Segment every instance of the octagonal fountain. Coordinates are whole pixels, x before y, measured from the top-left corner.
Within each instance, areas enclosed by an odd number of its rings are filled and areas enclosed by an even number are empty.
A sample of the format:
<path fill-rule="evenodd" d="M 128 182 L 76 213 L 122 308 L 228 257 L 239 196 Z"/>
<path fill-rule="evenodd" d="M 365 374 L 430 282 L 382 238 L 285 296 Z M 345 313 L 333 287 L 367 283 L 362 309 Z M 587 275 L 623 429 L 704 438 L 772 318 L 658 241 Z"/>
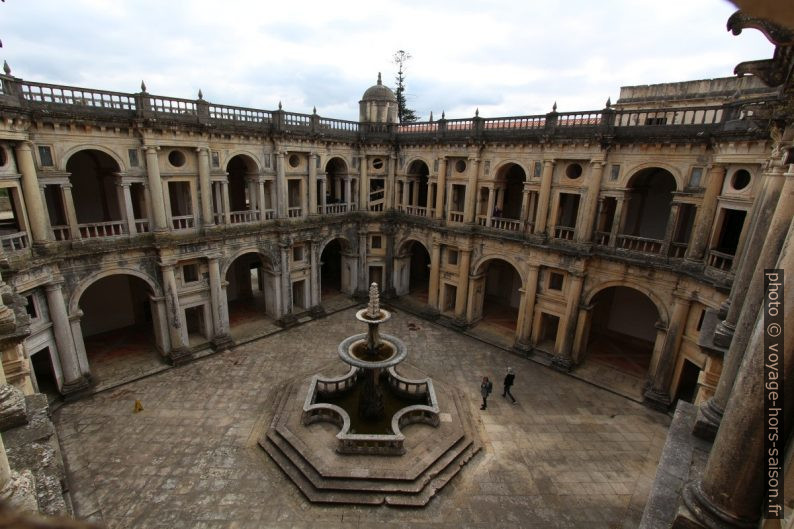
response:
<path fill-rule="evenodd" d="M 261 435 L 259 444 L 310 502 L 378 505 L 423 506 L 444 487 L 481 448 L 477 433 L 464 398 L 457 389 L 440 382 L 435 383 L 420 370 L 406 362 L 407 348 L 398 337 L 380 332 L 379 326 L 391 318 L 390 312 L 380 307 L 377 283 L 370 286 L 368 306 L 356 312 L 356 318 L 367 325 L 367 332 L 348 337 L 338 345 L 339 358 L 350 368 L 342 376 L 298 375 L 285 382 L 273 392 L 273 399 L 266 409 L 270 425 Z M 410 373 L 409 377 L 397 373 L 398 364 L 403 373 Z"/>

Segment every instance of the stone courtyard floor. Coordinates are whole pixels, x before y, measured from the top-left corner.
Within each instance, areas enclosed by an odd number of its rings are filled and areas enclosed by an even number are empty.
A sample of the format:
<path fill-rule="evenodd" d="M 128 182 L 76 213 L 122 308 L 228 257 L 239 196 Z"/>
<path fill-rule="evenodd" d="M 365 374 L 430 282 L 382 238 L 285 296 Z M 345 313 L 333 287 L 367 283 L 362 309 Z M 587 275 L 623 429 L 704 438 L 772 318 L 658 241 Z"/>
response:
<path fill-rule="evenodd" d="M 285 379 L 314 372 L 337 358 L 336 345 L 348 335 L 365 331 L 349 309 L 165 372 L 60 407 L 53 418 L 60 436 L 76 515 L 112 528 L 312 528 L 333 529 L 345 527 L 536 528 L 634 529 L 639 525 L 670 419 L 634 402 L 401 311 L 381 329 L 404 340 L 410 352 L 407 360 L 434 378 L 463 389 L 485 448 L 423 509 L 318 506 L 309 503 L 256 443 L 266 426 L 265 413 L 276 385 Z M 501 379 L 508 365 L 516 369 L 515 406 L 501 398 Z M 479 383 L 482 376 L 489 375 L 496 384 L 486 411 L 480 411 Z M 134 400 L 142 401 L 144 411 L 133 415 Z"/>

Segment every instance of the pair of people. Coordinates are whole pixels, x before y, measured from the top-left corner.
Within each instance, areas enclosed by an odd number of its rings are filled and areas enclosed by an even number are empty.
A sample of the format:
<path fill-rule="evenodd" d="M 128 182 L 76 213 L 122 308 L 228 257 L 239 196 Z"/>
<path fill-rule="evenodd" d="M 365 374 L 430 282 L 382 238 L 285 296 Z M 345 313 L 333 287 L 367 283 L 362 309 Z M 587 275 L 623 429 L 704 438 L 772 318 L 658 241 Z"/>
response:
<path fill-rule="evenodd" d="M 514 383 L 515 379 L 515 375 L 512 368 L 508 367 L 503 383 L 504 387 L 502 396 L 506 399 L 508 395 L 514 405 L 516 401 L 510 390 Z M 482 404 L 480 409 L 483 410 L 487 409 L 487 399 L 493 389 L 493 384 L 487 376 L 482 378 L 481 388 Z"/>

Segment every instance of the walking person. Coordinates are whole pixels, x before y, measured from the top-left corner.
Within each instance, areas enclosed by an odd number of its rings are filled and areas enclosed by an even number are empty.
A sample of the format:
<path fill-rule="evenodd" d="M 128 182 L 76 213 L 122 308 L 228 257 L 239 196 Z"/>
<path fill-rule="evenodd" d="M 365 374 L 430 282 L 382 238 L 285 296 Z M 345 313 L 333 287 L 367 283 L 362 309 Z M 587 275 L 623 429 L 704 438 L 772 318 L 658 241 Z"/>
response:
<path fill-rule="evenodd" d="M 503 397 L 507 398 L 508 395 L 515 405 L 516 401 L 510 390 L 513 384 L 515 379 L 515 375 L 512 368 L 508 366 L 506 375 L 504 379 L 504 384 Z"/>
<path fill-rule="evenodd" d="M 480 409 L 483 410 L 487 409 L 487 397 L 491 394 L 493 387 L 492 381 L 489 381 L 488 377 L 483 377 L 481 385 L 482 404 Z"/>

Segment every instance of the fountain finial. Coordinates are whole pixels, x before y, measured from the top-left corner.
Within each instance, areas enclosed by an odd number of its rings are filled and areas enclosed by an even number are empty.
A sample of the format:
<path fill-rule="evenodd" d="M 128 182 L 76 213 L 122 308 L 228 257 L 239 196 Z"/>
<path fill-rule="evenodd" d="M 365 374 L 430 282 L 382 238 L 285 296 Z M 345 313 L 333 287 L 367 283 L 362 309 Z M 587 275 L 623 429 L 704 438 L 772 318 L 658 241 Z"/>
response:
<path fill-rule="evenodd" d="M 369 300 L 367 316 L 372 319 L 377 319 L 380 315 L 379 299 L 378 284 L 373 281 L 369 289 Z"/>

